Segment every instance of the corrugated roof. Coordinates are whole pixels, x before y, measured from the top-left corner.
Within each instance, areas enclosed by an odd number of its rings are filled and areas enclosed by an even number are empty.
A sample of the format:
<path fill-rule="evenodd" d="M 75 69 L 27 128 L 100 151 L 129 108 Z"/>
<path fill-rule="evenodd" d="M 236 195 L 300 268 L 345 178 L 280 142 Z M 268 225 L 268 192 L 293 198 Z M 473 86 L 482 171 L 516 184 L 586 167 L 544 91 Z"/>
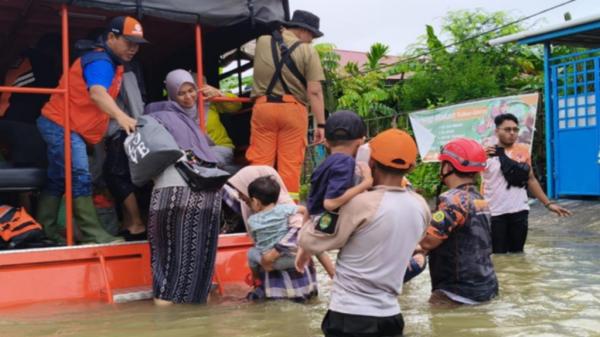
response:
<path fill-rule="evenodd" d="M 352 62 L 356 63 L 359 67 L 367 63 L 367 53 L 356 51 L 345 50 L 339 49 L 333 49 L 340 57 L 340 61 L 339 63 L 341 67 L 345 66 L 347 63 Z M 381 63 L 386 64 L 392 64 L 397 62 L 401 59 L 396 56 L 384 56 L 381 61 Z"/>
<path fill-rule="evenodd" d="M 586 32 L 595 31 L 600 28 L 600 14 L 590 16 L 575 20 L 567 21 L 559 24 L 551 25 L 542 29 L 532 31 L 522 32 L 493 39 L 489 41 L 489 45 L 497 45 L 512 42 L 517 42 L 527 44 L 535 44 L 548 41 L 559 42 L 567 44 L 578 44 L 579 41 L 581 45 L 600 43 L 600 34 L 585 34 Z"/>
<path fill-rule="evenodd" d="M 367 53 L 363 52 L 346 50 L 338 49 L 334 49 L 334 52 L 338 54 L 340 57 L 339 65 L 342 70 L 345 65 L 351 62 L 356 63 L 359 68 L 366 64 L 368 61 L 367 57 Z M 402 59 L 397 56 L 384 56 L 380 62 L 384 64 L 393 64 L 398 62 Z M 402 74 L 399 74 L 388 77 L 388 79 L 393 79 L 398 80 L 402 79 Z"/>

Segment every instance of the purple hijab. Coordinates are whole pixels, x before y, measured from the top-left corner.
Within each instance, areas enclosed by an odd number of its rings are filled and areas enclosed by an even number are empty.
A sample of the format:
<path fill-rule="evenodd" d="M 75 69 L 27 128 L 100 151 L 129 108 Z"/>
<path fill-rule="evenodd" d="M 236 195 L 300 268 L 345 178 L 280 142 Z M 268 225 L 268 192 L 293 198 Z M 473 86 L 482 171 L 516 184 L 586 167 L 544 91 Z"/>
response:
<path fill-rule="evenodd" d="M 188 115 L 186 110 L 173 100 L 152 103 L 147 105 L 145 109 L 145 114 L 150 115 L 161 123 L 173 137 L 182 150 L 186 150 L 191 149 L 196 156 L 204 161 L 216 163 L 217 159 L 213 153 L 209 145 L 207 136 L 203 134 L 199 127 Z M 189 73 L 182 70 L 175 70 L 167 75 L 167 80 L 165 83 L 169 92 L 179 90 L 180 86 L 185 83 L 191 83 L 195 85 L 192 77 Z"/>

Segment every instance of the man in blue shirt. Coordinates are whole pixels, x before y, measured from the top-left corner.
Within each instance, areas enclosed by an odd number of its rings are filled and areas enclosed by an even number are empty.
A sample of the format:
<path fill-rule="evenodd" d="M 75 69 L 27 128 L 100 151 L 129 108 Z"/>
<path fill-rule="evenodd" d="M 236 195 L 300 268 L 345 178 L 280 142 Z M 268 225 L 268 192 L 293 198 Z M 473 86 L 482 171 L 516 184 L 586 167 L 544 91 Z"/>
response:
<path fill-rule="evenodd" d="M 115 99 L 120 89 L 123 71 L 123 63 L 131 61 L 139 49 L 139 43 L 145 43 L 141 24 L 133 17 L 118 17 L 111 20 L 100 46 L 77 59 L 69 69 L 69 100 L 68 104 L 71 134 L 73 201 L 74 218 L 82 234 L 80 242 L 91 243 L 105 243 L 119 240 L 106 232 L 101 226 L 92 201 L 91 176 L 89 170 L 86 144 L 95 144 L 101 141 L 107 131 L 110 118 L 114 119 L 128 134 L 135 130 L 136 120 L 130 117 L 117 106 Z M 48 157 L 48 179 L 46 189 L 40 198 L 37 218 L 44 226 L 47 236 L 51 239 L 59 242 L 63 241 L 57 223 L 57 216 L 61 198 L 65 191 L 65 178 L 64 128 L 66 107 L 63 94 L 53 94 L 42 110 L 42 114 L 37 121 L 38 128 L 47 145 Z M 59 83 L 62 88 L 66 85 L 64 76 Z"/>

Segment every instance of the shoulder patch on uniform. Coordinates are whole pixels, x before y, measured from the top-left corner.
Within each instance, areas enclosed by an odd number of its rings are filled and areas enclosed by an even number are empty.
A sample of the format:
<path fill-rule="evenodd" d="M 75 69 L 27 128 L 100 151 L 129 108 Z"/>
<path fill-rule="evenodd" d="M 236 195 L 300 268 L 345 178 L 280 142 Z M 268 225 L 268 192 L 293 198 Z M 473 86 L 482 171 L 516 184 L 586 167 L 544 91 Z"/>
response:
<path fill-rule="evenodd" d="M 316 224 L 315 225 L 315 230 L 325 234 L 334 234 L 336 231 L 338 215 L 339 214 L 326 212 L 318 219 Z"/>
<path fill-rule="evenodd" d="M 445 215 L 443 211 L 438 211 L 434 213 L 433 212 L 432 217 L 433 221 L 440 223 L 444 221 L 445 219 Z"/>
<path fill-rule="evenodd" d="M 318 224 L 320 229 L 322 230 L 326 230 L 332 223 L 332 219 L 331 215 L 326 213 L 321 218 Z"/>

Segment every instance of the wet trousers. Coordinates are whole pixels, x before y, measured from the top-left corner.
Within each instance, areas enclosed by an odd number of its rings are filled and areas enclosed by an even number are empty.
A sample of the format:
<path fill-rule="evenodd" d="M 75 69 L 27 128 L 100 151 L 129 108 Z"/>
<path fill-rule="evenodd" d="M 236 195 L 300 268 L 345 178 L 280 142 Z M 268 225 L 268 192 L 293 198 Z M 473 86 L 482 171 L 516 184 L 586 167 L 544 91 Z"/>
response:
<path fill-rule="evenodd" d="M 322 323 L 321 328 L 326 337 L 388 337 L 403 336 L 404 322 L 402 314 L 386 317 L 378 317 L 347 314 L 328 310 Z"/>
<path fill-rule="evenodd" d="M 529 211 L 525 210 L 520 212 L 504 214 L 497 216 L 492 216 L 491 221 L 493 253 L 497 254 L 512 253 L 519 253 L 523 252 L 524 246 L 526 241 L 528 229 L 528 219 Z"/>

